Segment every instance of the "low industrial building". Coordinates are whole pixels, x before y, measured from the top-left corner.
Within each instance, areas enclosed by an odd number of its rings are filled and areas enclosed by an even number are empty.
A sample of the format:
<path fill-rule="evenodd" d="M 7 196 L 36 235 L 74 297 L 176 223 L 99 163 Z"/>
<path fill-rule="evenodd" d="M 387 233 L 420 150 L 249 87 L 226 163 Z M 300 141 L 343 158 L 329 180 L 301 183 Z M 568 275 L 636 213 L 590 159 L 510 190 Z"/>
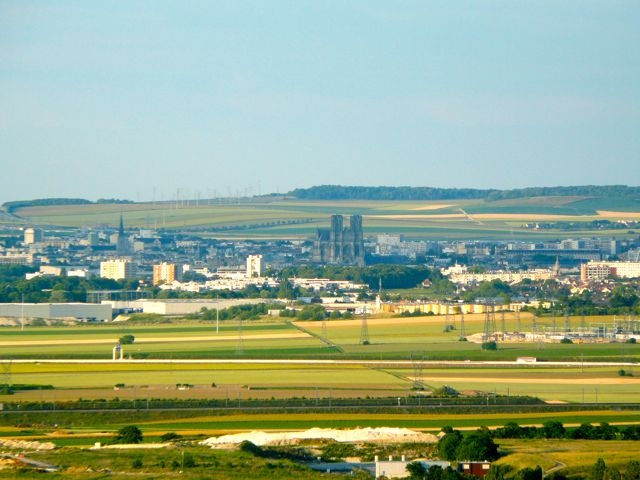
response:
<path fill-rule="evenodd" d="M 148 314 L 169 315 L 185 315 L 200 312 L 204 307 L 210 310 L 221 309 L 225 309 L 234 306 L 241 305 L 267 303 L 266 299 L 222 299 L 218 300 L 210 299 L 197 299 L 191 300 L 173 299 L 163 300 L 158 299 L 154 300 L 137 300 L 129 303 L 130 307 L 137 311 Z"/>
<path fill-rule="evenodd" d="M 10 319 L 27 323 L 30 319 L 61 320 L 72 320 L 88 322 L 107 322 L 112 320 L 112 310 L 111 305 L 105 304 L 73 303 L 2 303 L 0 306 L 0 318 Z"/>

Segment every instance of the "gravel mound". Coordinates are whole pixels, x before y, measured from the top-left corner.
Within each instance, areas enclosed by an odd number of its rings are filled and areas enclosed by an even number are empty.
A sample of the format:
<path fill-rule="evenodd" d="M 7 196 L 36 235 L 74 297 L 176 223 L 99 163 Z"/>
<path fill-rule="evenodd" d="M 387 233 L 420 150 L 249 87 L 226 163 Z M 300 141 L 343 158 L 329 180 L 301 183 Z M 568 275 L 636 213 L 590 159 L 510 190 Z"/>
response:
<path fill-rule="evenodd" d="M 361 428 L 346 430 L 314 428 L 305 431 L 285 432 L 271 432 L 256 431 L 212 437 L 200 442 L 203 445 L 210 446 L 216 448 L 238 444 L 244 441 L 249 441 L 259 446 L 270 445 L 278 445 L 292 443 L 302 439 L 330 439 L 340 442 L 412 442 L 435 443 L 439 439 L 434 435 L 421 433 L 409 429 L 382 427 L 380 428 Z"/>
<path fill-rule="evenodd" d="M 53 443 L 49 442 L 27 441 L 25 440 L 20 440 L 0 439 L 0 447 L 10 449 L 15 449 L 33 451 L 43 451 L 52 450 L 56 447 Z"/>

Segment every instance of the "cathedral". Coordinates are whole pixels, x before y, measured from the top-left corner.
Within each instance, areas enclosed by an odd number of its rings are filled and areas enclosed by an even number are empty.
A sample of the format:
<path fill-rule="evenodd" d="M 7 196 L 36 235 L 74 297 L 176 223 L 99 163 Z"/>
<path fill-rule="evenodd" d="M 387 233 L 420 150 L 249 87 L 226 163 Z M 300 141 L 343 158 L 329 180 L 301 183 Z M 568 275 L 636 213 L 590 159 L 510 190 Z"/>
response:
<path fill-rule="evenodd" d="M 317 263 L 364 266 L 365 262 L 364 239 L 362 225 L 362 216 L 353 214 L 350 218 L 349 226 L 344 226 L 344 217 L 341 215 L 331 215 L 331 224 L 329 229 L 318 229 L 314 242 L 313 251 L 313 261 Z"/>

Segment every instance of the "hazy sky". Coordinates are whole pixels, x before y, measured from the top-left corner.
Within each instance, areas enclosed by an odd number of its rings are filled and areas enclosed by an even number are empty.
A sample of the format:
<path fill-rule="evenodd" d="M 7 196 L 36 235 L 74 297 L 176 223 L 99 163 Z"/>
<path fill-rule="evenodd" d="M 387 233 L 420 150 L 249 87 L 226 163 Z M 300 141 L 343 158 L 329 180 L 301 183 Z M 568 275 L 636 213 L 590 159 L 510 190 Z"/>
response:
<path fill-rule="evenodd" d="M 136 1 L 0 0 L 0 202 L 44 197 L 121 198 L 144 200 L 271 193 L 322 184 L 501 188 L 594 184 L 640 185 L 640 4 L 639 0 L 457 1 L 324 0 Z"/>

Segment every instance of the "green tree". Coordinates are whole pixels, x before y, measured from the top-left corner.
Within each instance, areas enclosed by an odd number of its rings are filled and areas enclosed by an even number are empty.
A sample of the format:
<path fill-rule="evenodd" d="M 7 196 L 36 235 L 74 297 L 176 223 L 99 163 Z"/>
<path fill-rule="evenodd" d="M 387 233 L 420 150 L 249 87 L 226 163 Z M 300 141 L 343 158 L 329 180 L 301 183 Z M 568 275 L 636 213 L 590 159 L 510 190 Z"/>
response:
<path fill-rule="evenodd" d="M 301 320 L 321 320 L 325 318 L 326 312 L 323 306 L 318 304 L 308 305 L 304 306 L 301 311 L 297 313 L 296 317 Z"/>
<path fill-rule="evenodd" d="M 418 461 L 414 461 L 407 464 L 406 469 L 409 474 L 409 478 L 413 480 L 424 480 L 426 476 L 427 470 L 423 463 Z"/>
<path fill-rule="evenodd" d="M 513 467 L 509 465 L 500 465 L 492 464 L 489 471 L 485 477 L 485 480 L 504 480 L 512 470 Z"/>
<path fill-rule="evenodd" d="M 515 480 L 542 480 L 543 476 L 542 468 L 539 465 L 534 468 L 526 467 L 518 471 L 515 477 L 514 476 Z"/>
<path fill-rule="evenodd" d="M 133 425 L 129 425 L 122 428 L 118 431 L 114 439 L 114 443 L 125 444 L 137 444 L 143 442 L 143 435 L 141 431 L 138 427 Z"/>
<path fill-rule="evenodd" d="M 65 303 L 71 301 L 71 296 L 69 292 L 63 290 L 57 289 L 53 289 L 50 293 L 49 302 L 54 303 Z"/>
<path fill-rule="evenodd" d="M 287 299 L 291 300 L 295 299 L 295 293 L 294 289 L 289 281 L 287 277 L 283 277 L 280 282 L 278 291 L 277 298 L 282 299 Z"/>
<path fill-rule="evenodd" d="M 606 464 L 602 458 L 598 458 L 592 468 L 589 476 L 589 480 L 605 480 L 606 468 Z"/>
<path fill-rule="evenodd" d="M 622 480 L 622 476 L 620 472 L 617 468 L 609 467 L 607 469 L 607 476 L 608 480 Z"/>
<path fill-rule="evenodd" d="M 563 438 L 565 435 L 565 428 L 561 421 L 551 420 L 543 423 L 543 431 L 544 437 L 549 439 L 552 438 Z"/>
<path fill-rule="evenodd" d="M 478 429 L 477 431 L 470 434 L 463 438 L 456 449 L 455 456 L 456 460 L 487 460 L 492 461 L 499 458 L 498 447 L 494 442 L 489 431 L 485 429 Z"/>
<path fill-rule="evenodd" d="M 626 466 L 624 474 L 624 480 L 640 480 L 640 461 L 636 460 L 630 460 Z"/>
<path fill-rule="evenodd" d="M 456 451 L 462 440 L 462 432 L 446 427 L 442 429 L 445 431 L 445 435 L 441 437 L 437 444 L 437 450 L 440 458 L 446 460 L 456 460 Z"/>

